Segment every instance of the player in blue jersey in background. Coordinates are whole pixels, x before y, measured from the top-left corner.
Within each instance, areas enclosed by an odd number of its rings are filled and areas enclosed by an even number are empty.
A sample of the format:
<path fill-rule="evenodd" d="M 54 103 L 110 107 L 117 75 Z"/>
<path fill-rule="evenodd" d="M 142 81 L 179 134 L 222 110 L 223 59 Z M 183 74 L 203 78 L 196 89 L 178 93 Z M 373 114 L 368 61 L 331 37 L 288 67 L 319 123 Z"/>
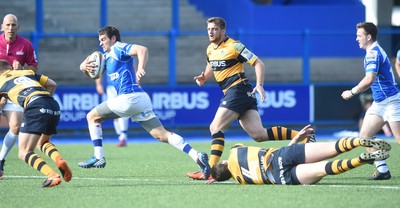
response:
<path fill-rule="evenodd" d="M 101 121 L 123 117 L 130 117 L 133 121 L 137 122 L 152 136 L 162 142 L 168 143 L 181 151 L 189 155 L 197 164 L 205 175 L 209 176 L 211 171 L 208 162 L 208 157 L 206 153 L 202 152 L 198 152 L 189 145 L 180 135 L 166 130 L 157 117 L 153 112 L 152 103 L 147 93 L 140 87 L 138 83 L 145 74 L 145 69 L 148 59 L 148 48 L 137 44 L 122 43 L 119 30 L 112 26 L 106 26 L 98 31 L 100 46 L 103 48 L 106 68 L 105 75 L 109 77 L 110 82 L 116 89 L 118 96 L 110 99 L 100 104 L 91 110 L 87 115 L 88 126 L 91 139 L 94 145 L 94 156 L 90 157 L 89 160 L 78 163 L 79 167 L 86 168 L 104 168 L 106 164 L 102 142 L 102 130 Z M 92 61 L 87 57 L 81 64 L 79 69 L 89 71 L 94 69 Z M 138 63 L 136 70 L 134 67 L 134 56 L 137 56 Z"/>
<path fill-rule="evenodd" d="M 395 63 L 395 67 L 398 77 L 400 77 L 400 48 L 397 52 Z"/>
<path fill-rule="evenodd" d="M 341 95 L 343 99 L 348 100 L 354 96 L 370 88 L 371 88 L 374 101 L 370 108 L 367 110 L 360 132 L 360 138 L 373 138 L 377 132 L 379 132 L 386 123 L 388 123 L 397 142 L 400 143 L 400 95 L 390 63 L 389 59 L 385 51 L 378 44 L 377 39 L 378 29 L 373 23 L 367 22 L 357 24 L 356 40 L 358 43 L 360 48 L 366 50 L 366 54 L 364 60 L 365 77 L 354 87 L 350 90 L 346 90 Z M 374 162 L 377 169 L 374 173 L 371 179 L 374 180 L 386 180 L 391 178 L 390 172 L 385 160 Z M 370 149 L 367 151 L 371 152 L 374 151 Z"/>

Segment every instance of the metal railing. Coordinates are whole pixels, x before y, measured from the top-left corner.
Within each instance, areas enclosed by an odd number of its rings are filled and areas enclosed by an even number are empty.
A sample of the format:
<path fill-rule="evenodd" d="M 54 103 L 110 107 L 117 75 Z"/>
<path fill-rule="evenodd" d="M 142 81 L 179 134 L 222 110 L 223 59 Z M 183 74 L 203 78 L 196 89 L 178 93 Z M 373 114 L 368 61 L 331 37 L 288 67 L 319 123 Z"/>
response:
<path fill-rule="evenodd" d="M 141 36 L 163 36 L 168 37 L 169 41 L 168 56 L 169 61 L 168 66 L 169 70 L 168 85 L 172 87 L 177 85 L 176 55 L 177 51 L 176 46 L 177 39 L 181 36 L 202 36 L 206 34 L 206 31 L 184 31 L 179 28 L 179 0 L 171 0 L 172 14 L 171 26 L 169 30 L 161 31 L 122 32 L 121 35 L 134 37 Z M 302 62 L 302 84 L 308 85 L 312 82 L 310 78 L 310 40 L 312 36 L 343 35 L 354 35 L 354 31 L 339 31 L 335 30 L 329 31 L 312 31 L 306 28 L 304 30 L 290 31 L 248 31 L 239 29 L 235 31 L 227 31 L 228 34 L 234 34 L 240 41 L 241 37 L 250 35 L 257 36 L 274 36 L 278 35 L 287 36 L 296 36 L 301 37 L 302 44 L 302 52 L 301 56 Z M 44 32 L 44 21 L 43 0 L 36 0 L 35 9 L 36 7 L 36 29 L 30 33 L 20 34 L 23 36 L 29 36 L 40 58 L 40 54 L 39 41 L 44 38 L 75 37 L 97 37 L 97 32 L 79 33 L 52 33 Z M 100 0 L 100 5 L 99 14 L 100 18 L 99 27 L 107 26 L 108 18 L 108 10 L 107 6 L 108 0 Z M 379 31 L 380 34 L 400 34 L 400 29 L 384 29 Z"/>

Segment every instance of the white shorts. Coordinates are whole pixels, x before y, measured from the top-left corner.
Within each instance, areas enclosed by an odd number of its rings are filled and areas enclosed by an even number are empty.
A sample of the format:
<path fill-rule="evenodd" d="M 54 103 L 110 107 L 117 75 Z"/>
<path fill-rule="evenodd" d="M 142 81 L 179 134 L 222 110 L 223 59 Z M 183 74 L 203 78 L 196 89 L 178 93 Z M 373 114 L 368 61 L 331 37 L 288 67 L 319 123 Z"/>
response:
<path fill-rule="evenodd" d="M 374 101 L 370 107 L 367 111 L 366 114 L 370 114 L 375 115 L 382 117 L 384 121 L 391 122 L 400 121 L 400 93 L 397 94 L 382 101 L 378 103 Z"/>
<path fill-rule="evenodd" d="M 143 92 L 139 93 L 126 94 L 118 95 L 117 97 L 108 99 L 107 101 L 107 105 L 111 111 L 121 117 L 130 117 L 133 122 L 142 121 L 146 121 L 157 116 L 153 113 L 152 104 L 150 98 L 147 93 Z"/>
<path fill-rule="evenodd" d="M 5 111 L 15 111 L 22 112 L 23 110 L 24 109 L 20 106 L 16 104 L 9 100 L 8 99 L 6 104 L 2 110 Z"/>
<path fill-rule="evenodd" d="M 113 85 L 109 85 L 106 87 L 106 91 L 107 99 L 109 99 L 117 97 L 117 92 L 114 86 Z"/>

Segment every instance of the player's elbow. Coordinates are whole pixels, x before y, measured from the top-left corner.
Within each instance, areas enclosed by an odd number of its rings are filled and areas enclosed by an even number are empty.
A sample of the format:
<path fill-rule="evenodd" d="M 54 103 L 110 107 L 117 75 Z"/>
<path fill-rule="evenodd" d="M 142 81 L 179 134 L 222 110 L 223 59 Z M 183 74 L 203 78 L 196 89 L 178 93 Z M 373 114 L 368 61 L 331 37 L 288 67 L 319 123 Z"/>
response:
<path fill-rule="evenodd" d="M 256 68 L 265 69 L 265 64 L 263 63 L 264 62 L 259 59 L 256 59 L 258 60 L 254 63 L 254 67 Z"/>
<path fill-rule="evenodd" d="M 138 47 L 137 49 L 137 53 L 138 55 L 147 56 L 149 52 L 148 48 L 145 46 L 136 46 Z"/>
<path fill-rule="evenodd" d="M 47 91 L 50 92 L 51 95 L 53 95 L 56 89 L 57 85 L 55 81 L 50 79 L 51 78 L 49 78 L 46 83 L 45 86 L 44 86 Z"/>

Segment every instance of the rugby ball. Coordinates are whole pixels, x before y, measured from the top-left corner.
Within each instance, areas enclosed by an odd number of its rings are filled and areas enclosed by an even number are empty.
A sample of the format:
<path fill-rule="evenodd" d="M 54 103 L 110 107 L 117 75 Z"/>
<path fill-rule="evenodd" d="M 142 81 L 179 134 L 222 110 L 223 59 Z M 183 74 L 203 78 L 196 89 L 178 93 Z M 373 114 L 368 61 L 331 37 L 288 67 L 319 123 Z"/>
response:
<path fill-rule="evenodd" d="M 105 69 L 105 58 L 103 54 L 99 51 L 95 51 L 88 57 L 88 61 L 93 61 L 92 64 L 95 65 L 95 66 L 94 70 L 90 71 L 89 72 L 85 71 L 85 74 L 89 77 L 93 79 L 97 79 L 104 73 Z"/>

